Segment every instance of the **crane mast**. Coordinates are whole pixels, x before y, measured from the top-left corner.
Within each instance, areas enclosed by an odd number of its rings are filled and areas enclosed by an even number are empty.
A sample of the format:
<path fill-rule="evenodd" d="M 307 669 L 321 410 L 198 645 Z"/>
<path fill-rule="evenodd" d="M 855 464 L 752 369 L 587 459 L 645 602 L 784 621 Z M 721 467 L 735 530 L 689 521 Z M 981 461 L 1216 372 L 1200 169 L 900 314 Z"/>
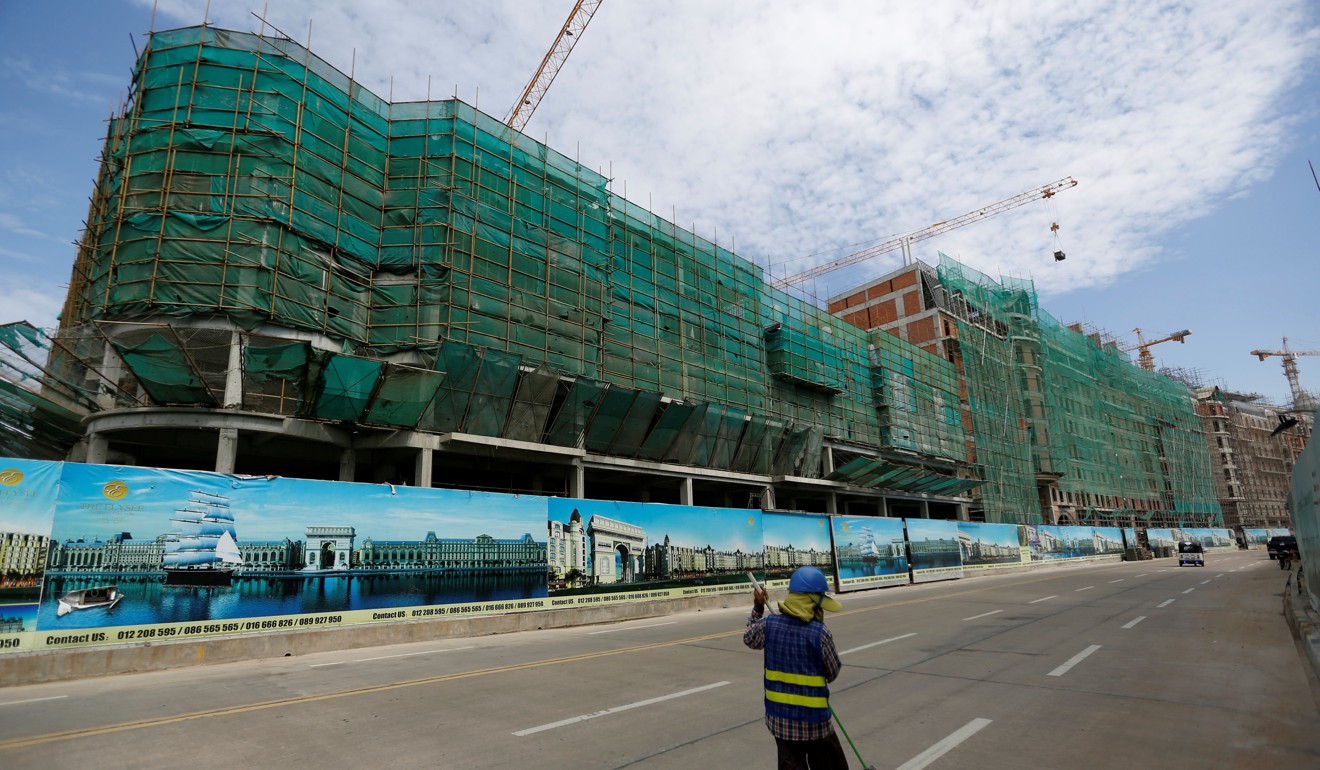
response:
<path fill-rule="evenodd" d="M 1288 339 L 1285 335 L 1281 351 L 1253 350 L 1251 354 L 1257 356 L 1260 361 L 1265 361 L 1267 357 L 1274 356 L 1281 357 L 1284 371 L 1293 397 L 1293 408 L 1299 410 L 1310 410 L 1316 408 L 1317 404 L 1315 397 L 1303 390 L 1301 386 L 1296 358 L 1300 356 L 1313 356 L 1320 355 L 1320 351 L 1313 350 L 1305 351 L 1293 351 L 1289 346 Z"/>
<path fill-rule="evenodd" d="M 545 55 L 538 69 L 528 82 L 503 122 L 513 130 L 522 131 L 557 75 L 577 41 L 603 0 L 578 0 L 573 8 L 550 49 Z"/>
<path fill-rule="evenodd" d="M 1036 200 L 1049 199 L 1059 192 L 1075 187 L 1079 183 L 1070 176 L 964 214 L 896 237 L 878 245 L 786 277 L 772 280 L 771 286 L 782 289 L 866 260 L 900 249 L 904 251 L 904 265 L 910 261 L 910 245 L 1000 214 Z"/>

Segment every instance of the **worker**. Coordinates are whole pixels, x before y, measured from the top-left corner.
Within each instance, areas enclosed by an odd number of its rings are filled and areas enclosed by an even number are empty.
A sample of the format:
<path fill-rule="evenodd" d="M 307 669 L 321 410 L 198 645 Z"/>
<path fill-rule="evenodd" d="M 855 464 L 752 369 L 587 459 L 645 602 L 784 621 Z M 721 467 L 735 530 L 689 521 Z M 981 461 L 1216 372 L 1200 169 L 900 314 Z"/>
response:
<path fill-rule="evenodd" d="M 843 607 L 837 600 L 827 595 L 829 588 L 826 577 L 817 567 L 805 566 L 796 570 L 791 577 L 786 599 L 779 603 L 780 614 L 765 615 L 767 591 L 759 585 L 754 586 L 754 604 L 744 635 L 744 642 L 750 649 L 764 649 L 764 681 L 766 724 L 777 743 L 779 770 L 847 770 L 847 759 L 841 744 L 832 727 L 828 683 L 837 677 L 841 664 L 832 635 L 824 622 L 824 611 L 838 611 Z"/>

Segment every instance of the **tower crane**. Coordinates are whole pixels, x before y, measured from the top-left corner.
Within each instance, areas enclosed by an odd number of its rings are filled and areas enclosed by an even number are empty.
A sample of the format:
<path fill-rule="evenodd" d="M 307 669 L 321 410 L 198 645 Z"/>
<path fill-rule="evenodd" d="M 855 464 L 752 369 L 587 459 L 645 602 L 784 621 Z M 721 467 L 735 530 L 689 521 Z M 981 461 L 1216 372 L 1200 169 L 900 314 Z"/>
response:
<path fill-rule="evenodd" d="M 1141 327 L 1137 327 L 1132 330 L 1136 333 L 1139 344 L 1122 348 L 1122 352 L 1129 352 L 1133 350 L 1138 350 L 1138 362 L 1142 369 L 1149 372 L 1155 371 L 1153 356 L 1148 349 L 1153 346 L 1169 341 L 1184 343 L 1185 337 L 1193 333 L 1189 330 L 1183 330 L 1172 333 L 1162 338 L 1149 341 L 1145 340 Z"/>
<path fill-rule="evenodd" d="M 1288 339 L 1285 335 L 1281 351 L 1253 350 L 1251 354 L 1257 356 L 1260 361 L 1265 361 L 1267 357 L 1274 356 L 1282 357 L 1283 370 L 1288 381 L 1293 399 L 1293 408 L 1297 410 L 1310 410 L 1316 407 L 1316 398 L 1301 388 L 1296 358 L 1300 356 L 1313 356 L 1320 355 L 1320 351 L 1315 350 L 1301 351 L 1290 350 Z"/>
<path fill-rule="evenodd" d="M 771 280 L 771 286 L 781 289 L 896 250 L 903 250 L 903 265 L 909 264 L 911 245 L 964 226 L 986 219 L 1040 199 L 1050 199 L 1059 192 L 1075 187 L 1079 183 L 1070 176 L 947 220 L 898 236 L 880 244 L 787 277 Z M 1064 258 L 1062 250 L 1055 253 L 1056 262 Z"/>
<path fill-rule="evenodd" d="M 573 8 L 550 49 L 546 54 L 537 70 L 526 85 L 518 99 L 510 109 L 503 123 L 520 132 L 526 125 L 584 30 L 603 0 L 578 0 Z"/>

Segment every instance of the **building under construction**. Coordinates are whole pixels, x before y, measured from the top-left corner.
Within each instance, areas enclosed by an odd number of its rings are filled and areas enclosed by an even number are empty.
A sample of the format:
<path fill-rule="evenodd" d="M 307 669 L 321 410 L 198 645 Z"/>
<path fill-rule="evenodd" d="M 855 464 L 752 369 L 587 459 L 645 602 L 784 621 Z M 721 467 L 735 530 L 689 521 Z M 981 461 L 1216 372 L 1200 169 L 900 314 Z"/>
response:
<path fill-rule="evenodd" d="M 40 391 L 4 383 L 5 453 L 156 466 L 612 499 L 1019 522 L 1210 526 L 1221 522 L 1204 434 L 1186 387 L 1136 367 L 1113 344 L 1060 323 L 1039 308 L 1030 282 L 992 280 L 946 258 L 935 268 L 917 263 L 819 306 L 772 285 L 754 263 L 611 192 L 606 177 L 455 99 L 392 104 L 285 37 L 200 27 L 154 33 L 138 61 L 129 98 L 112 120 L 59 331 L 51 340 L 32 328 L 6 327 L 2 341 L 30 367 L 40 359 Z"/>

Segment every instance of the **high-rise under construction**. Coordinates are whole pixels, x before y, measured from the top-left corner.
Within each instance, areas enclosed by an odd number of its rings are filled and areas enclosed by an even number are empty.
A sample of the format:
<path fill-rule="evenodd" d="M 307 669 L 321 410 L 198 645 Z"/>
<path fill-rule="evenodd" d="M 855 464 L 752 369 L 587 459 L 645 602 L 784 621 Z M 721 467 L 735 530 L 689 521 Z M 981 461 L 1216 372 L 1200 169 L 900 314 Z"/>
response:
<path fill-rule="evenodd" d="M 90 461 L 602 498 L 1015 522 L 1215 525 L 1221 518 L 1200 423 L 1185 386 L 1136 367 L 1113 345 L 1057 321 L 1039 307 L 1030 282 L 991 279 L 944 257 L 936 268 L 916 263 L 819 306 L 771 285 L 754 263 L 611 192 L 606 177 L 457 100 L 386 102 L 286 37 L 200 27 L 154 33 L 138 61 L 126 106 L 113 117 L 46 384 L 58 450 Z M 7 454 L 24 449 L 11 434 Z"/>

